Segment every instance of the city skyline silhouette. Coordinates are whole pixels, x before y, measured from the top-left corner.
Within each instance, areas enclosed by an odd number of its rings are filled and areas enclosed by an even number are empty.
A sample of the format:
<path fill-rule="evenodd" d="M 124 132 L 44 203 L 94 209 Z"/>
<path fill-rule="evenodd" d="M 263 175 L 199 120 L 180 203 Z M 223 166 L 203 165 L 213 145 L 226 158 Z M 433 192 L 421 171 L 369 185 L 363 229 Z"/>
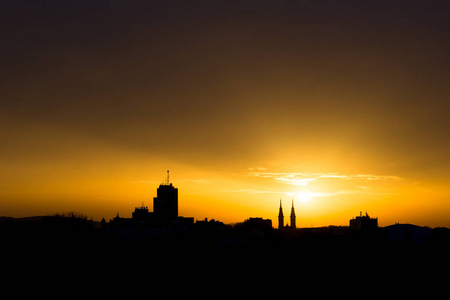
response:
<path fill-rule="evenodd" d="M 82 213 L 68 212 L 37 217 L 17 218 L 0 217 L 0 241 L 4 255 L 17 262 L 6 266 L 6 282 L 16 277 L 12 274 L 20 273 L 23 281 L 41 285 L 51 278 L 52 282 L 77 278 L 76 291 L 98 291 L 98 278 L 127 287 L 136 287 L 136 281 L 151 285 L 170 282 L 185 287 L 204 285 L 206 290 L 226 289 L 245 291 L 251 286 L 254 291 L 255 281 L 277 287 L 299 281 L 327 285 L 337 285 L 341 289 L 368 288 L 376 286 L 378 291 L 388 287 L 390 293 L 397 291 L 395 283 L 400 279 L 416 280 L 424 287 L 436 281 L 430 281 L 431 268 L 445 265 L 450 247 L 450 229 L 442 227 L 434 228 L 398 223 L 383 227 L 378 227 L 378 218 L 373 218 L 366 212 L 349 220 L 346 226 L 298 227 L 293 199 L 291 201 L 290 224 L 284 224 L 282 203 L 280 199 L 278 229 L 272 221 L 254 215 L 232 225 L 213 219 L 196 220 L 192 217 L 178 215 L 178 188 L 170 181 L 168 171 L 166 179 L 157 186 L 153 203 L 153 211 L 143 204 L 134 208 L 130 218 L 119 214 L 109 220 L 94 221 Z M 50 275 L 34 277 L 36 270 L 51 271 Z M 384 283 L 380 286 L 375 280 L 380 277 L 382 271 Z M 302 271 L 289 274 L 292 269 Z M 269 270 L 277 270 L 274 276 Z M 88 282 L 95 282 L 94 287 Z"/>
<path fill-rule="evenodd" d="M 299 228 L 349 226 L 349 220 L 366 211 L 378 220 L 378 226 L 383 228 L 399 223 L 433 228 L 450 227 L 450 161 L 449 157 L 450 89 L 447 82 L 450 72 L 448 33 L 450 25 L 448 0 L 416 1 L 407 4 L 402 1 L 194 1 L 66 1 L 48 2 L 24 0 L 5 3 L 2 21 L 0 136 L 0 216 L 19 218 L 78 212 L 98 222 L 116 217 L 132 218 L 133 209 L 141 206 L 156 214 L 186 216 L 195 220 L 214 219 L 227 224 L 241 223 L 249 218 L 271 219 L 273 228 L 278 228 L 279 199 L 283 199 L 284 223 Z M 171 170 L 170 178 L 179 191 L 179 202 L 160 207 L 154 191 L 164 178 L 167 169 Z"/>
<path fill-rule="evenodd" d="M 181 236 L 186 235 L 192 239 L 191 232 L 201 232 L 206 239 L 222 235 L 225 230 L 244 233 L 239 240 L 234 235 L 229 241 L 226 237 L 221 242 L 241 245 L 243 243 L 265 240 L 275 232 L 279 234 L 281 238 L 294 239 L 303 236 L 305 232 L 318 236 L 329 238 L 328 234 L 368 238 L 377 242 L 386 241 L 393 243 L 410 243 L 419 245 L 432 239 L 432 229 L 428 227 L 421 227 L 416 225 L 396 223 L 383 228 L 378 226 L 378 218 L 371 218 L 367 211 L 349 220 L 348 226 L 330 226 L 297 228 L 296 223 L 296 216 L 293 199 L 289 219 L 290 223 L 285 223 L 281 198 L 279 202 L 278 217 L 278 226 L 272 225 L 272 220 L 259 217 L 250 217 L 240 222 L 233 224 L 226 224 L 214 218 L 194 221 L 193 217 L 179 216 L 178 211 L 178 190 L 169 179 L 169 170 L 167 170 L 167 176 L 157 189 L 157 195 L 153 200 L 153 212 L 143 203 L 134 209 L 129 219 L 118 214 L 107 222 L 104 218 L 99 222 L 94 220 L 79 212 L 69 212 L 19 218 L 7 217 L 0 217 L 1 238 L 9 239 L 9 231 L 17 229 L 19 234 L 11 236 L 20 239 L 28 236 L 27 230 L 23 231 L 22 227 L 30 229 L 35 226 L 45 236 L 50 233 L 53 242 L 66 237 L 73 238 L 73 232 L 79 232 L 79 239 L 89 238 L 92 230 L 116 237 L 123 237 L 127 240 L 138 237 L 150 240 L 166 237 L 176 240 Z M 450 229 L 441 227 L 433 230 L 441 235 L 433 238 L 450 245 Z"/>
<path fill-rule="evenodd" d="M 193 217 L 180 216 L 178 212 L 179 199 L 178 198 L 178 190 L 169 179 L 169 170 L 167 170 L 167 174 L 165 178 L 156 190 L 156 195 L 153 199 L 152 211 L 142 202 L 140 206 L 137 206 L 131 214 L 131 218 L 120 216 L 119 211 L 115 217 L 109 220 L 109 224 L 113 227 L 119 225 L 128 224 L 129 228 L 124 231 L 127 236 L 129 229 L 144 225 L 150 228 L 162 228 L 162 232 L 170 231 L 174 228 L 180 228 L 196 224 L 203 223 L 208 224 L 208 217 L 201 219 L 196 219 Z M 264 228 L 277 229 L 281 231 L 296 231 L 297 227 L 297 220 L 293 197 L 291 200 L 291 207 L 290 211 L 289 222 L 285 222 L 282 203 L 282 199 L 280 197 L 278 211 L 277 226 L 273 225 L 271 219 L 264 219 L 260 217 L 251 216 L 245 219 L 244 223 L 253 223 Z M 21 218 L 17 218 L 6 216 L 0 216 L 1 220 L 0 224 L 11 222 L 39 222 L 46 219 L 77 220 L 97 223 L 95 227 L 104 226 L 108 223 L 103 216 L 101 222 L 96 221 L 82 213 L 73 211 L 60 213 L 50 213 L 44 216 L 29 216 Z M 364 217 L 361 210 L 359 215 L 349 220 L 348 226 L 336 226 L 332 224 L 315 228 L 332 228 L 336 227 L 343 228 L 344 231 L 350 230 L 350 232 L 371 232 L 378 229 L 378 217 L 371 218 L 366 209 Z M 210 216 L 209 218 L 211 223 L 225 225 L 224 223 Z M 226 225 L 234 226 L 243 222 L 238 222 Z M 386 227 L 401 225 L 397 222 Z M 419 227 L 421 226 L 406 224 L 405 225 Z M 306 226 L 304 228 L 309 229 L 314 228 Z M 427 226 L 423 228 L 431 228 Z"/>

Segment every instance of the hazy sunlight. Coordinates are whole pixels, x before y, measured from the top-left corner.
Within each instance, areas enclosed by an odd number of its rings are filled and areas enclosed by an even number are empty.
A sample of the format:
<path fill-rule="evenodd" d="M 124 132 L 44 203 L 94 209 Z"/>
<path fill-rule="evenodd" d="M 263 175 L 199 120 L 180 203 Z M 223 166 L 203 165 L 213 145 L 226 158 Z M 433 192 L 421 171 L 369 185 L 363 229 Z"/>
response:
<path fill-rule="evenodd" d="M 307 191 L 303 191 L 301 192 L 300 192 L 295 195 L 297 199 L 299 199 L 301 202 L 306 203 L 310 201 L 315 195 L 315 193 Z"/>

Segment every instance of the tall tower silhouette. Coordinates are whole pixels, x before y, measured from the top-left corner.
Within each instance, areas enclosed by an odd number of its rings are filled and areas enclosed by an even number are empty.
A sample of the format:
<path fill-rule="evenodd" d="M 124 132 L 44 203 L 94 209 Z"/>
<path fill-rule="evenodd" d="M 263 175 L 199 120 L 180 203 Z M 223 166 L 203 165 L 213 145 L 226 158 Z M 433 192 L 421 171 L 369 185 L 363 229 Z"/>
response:
<path fill-rule="evenodd" d="M 281 197 L 280 199 L 280 203 L 278 219 L 278 229 L 282 229 L 284 226 L 284 217 L 282 209 Z"/>
<path fill-rule="evenodd" d="M 157 220 L 161 222 L 170 222 L 178 217 L 178 189 L 173 186 L 169 181 L 169 171 L 167 171 L 167 176 L 165 180 L 159 187 L 157 190 L 157 197 L 153 197 L 153 208 L 154 214 Z"/>
<path fill-rule="evenodd" d="M 290 224 L 290 228 L 292 229 L 296 229 L 296 218 L 294 206 L 293 200 L 292 198 L 292 203 L 290 219 L 291 223 Z"/>

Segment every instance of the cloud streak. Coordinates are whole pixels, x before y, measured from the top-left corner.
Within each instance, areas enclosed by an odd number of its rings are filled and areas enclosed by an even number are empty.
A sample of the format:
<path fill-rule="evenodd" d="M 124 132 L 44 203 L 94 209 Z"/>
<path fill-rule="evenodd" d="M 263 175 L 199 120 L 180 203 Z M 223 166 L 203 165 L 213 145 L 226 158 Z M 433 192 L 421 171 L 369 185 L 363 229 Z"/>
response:
<path fill-rule="evenodd" d="M 402 180 L 402 178 L 397 176 L 387 175 L 389 176 L 384 175 L 364 174 L 348 175 L 336 173 L 303 173 L 295 172 L 291 173 L 281 172 L 251 172 L 247 174 L 248 176 L 264 178 L 270 178 L 276 181 L 281 182 L 285 184 L 297 186 L 306 187 L 311 182 L 322 179 L 334 179 L 352 181 L 363 182 L 384 181 L 389 180 L 391 181 Z"/>

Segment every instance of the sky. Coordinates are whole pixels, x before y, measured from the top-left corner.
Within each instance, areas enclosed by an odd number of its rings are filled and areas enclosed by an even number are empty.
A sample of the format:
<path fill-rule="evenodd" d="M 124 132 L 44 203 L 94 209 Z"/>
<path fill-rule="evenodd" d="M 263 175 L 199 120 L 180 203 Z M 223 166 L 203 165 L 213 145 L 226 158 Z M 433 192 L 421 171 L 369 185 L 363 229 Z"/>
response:
<path fill-rule="evenodd" d="M 143 202 L 151 209 L 156 190 L 169 169 L 171 181 L 179 190 L 179 214 L 197 219 L 212 218 L 228 223 L 241 222 L 249 217 L 269 218 L 277 226 L 278 207 L 281 198 L 286 221 L 293 200 L 296 211 L 298 227 L 345 225 L 362 211 L 378 218 L 380 226 L 402 223 L 450 227 L 450 86 L 447 81 L 450 76 L 450 4 L 446 1 L 324 1 L 5 1 L 0 12 L 0 92 L 0 215 L 20 217 L 70 211 L 78 211 L 97 220 L 110 219 L 116 215 L 131 217 L 131 212 Z"/>

